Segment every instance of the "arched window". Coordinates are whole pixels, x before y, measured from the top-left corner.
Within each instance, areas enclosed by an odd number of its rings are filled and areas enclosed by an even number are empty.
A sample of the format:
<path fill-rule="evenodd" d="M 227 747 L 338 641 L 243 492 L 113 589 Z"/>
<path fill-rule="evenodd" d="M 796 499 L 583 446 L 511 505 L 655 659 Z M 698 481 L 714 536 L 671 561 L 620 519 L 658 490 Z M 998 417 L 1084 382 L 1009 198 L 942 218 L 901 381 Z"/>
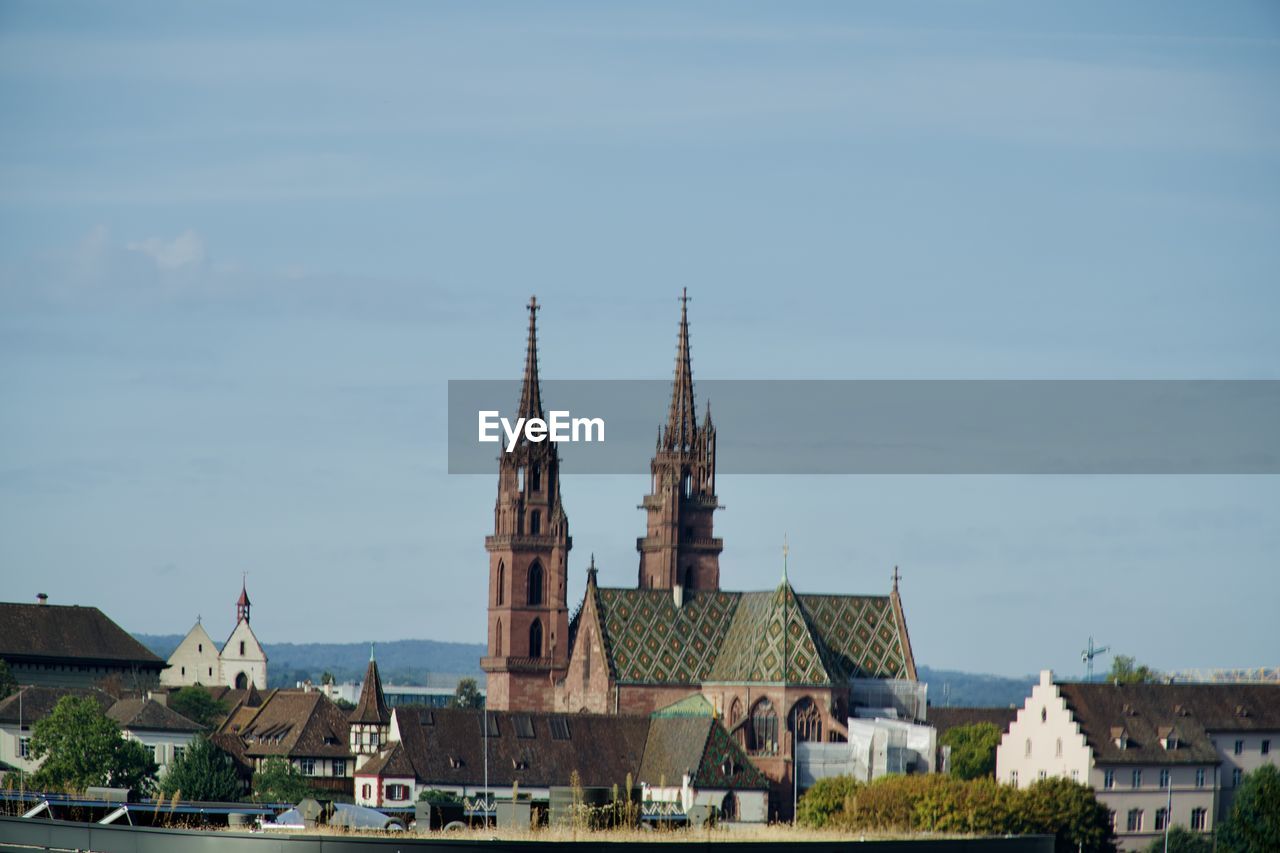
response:
<path fill-rule="evenodd" d="M 540 468 L 535 465 L 530 465 L 529 477 L 530 491 L 537 492 L 541 490 L 541 485 Z"/>
<path fill-rule="evenodd" d="M 743 714 L 743 710 L 741 701 L 735 697 L 731 703 L 728 720 L 730 728 L 734 727 L 742 720 Z"/>
<path fill-rule="evenodd" d="M 806 697 L 797 702 L 793 709 L 794 733 L 800 742 L 822 742 L 822 716 L 815 702 L 810 697 Z"/>
<path fill-rule="evenodd" d="M 539 605 L 543 602 L 544 574 L 541 564 L 536 561 L 530 565 L 528 572 L 527 593 L 526 601 L 528 605 Z"/>
<path fill-rule="evenodd" d="M 497 572 L 496 587 L 497 585 L 496 596 L 496 604 L 500 606 L 505 603 L 505 563 L 500 561 Z"/>
<path fill-rule="evenodd" d="M 543 632 L 540 620 L 535 619 L 531 625 L 529 631 L 529 657 L 534 658 L 542 658 Z"/>
<path fill-rule="evenodd" d="M 496 621 L 494 641 L 494 656 L 499 657 L 503 655 L 502 620 L 500 618 Z"/>
<path fill-rule="evenodd" d="M 759 753 L 772 754 L 776 753 L 778 749 L 778 721 L 777 714 L 771 702 L 766 698 L 759 701 L 752 709 L 750 722 L 748 726 L 748 750 Z"/>
<path fill-rule="evenodd" d="M 735 794 L 731 790 L 725 794 L 722 800 L 720 812 L 720 819 L 727 821 L 732 821 L 736 819 L 737 813 L 737 799 Z"/>

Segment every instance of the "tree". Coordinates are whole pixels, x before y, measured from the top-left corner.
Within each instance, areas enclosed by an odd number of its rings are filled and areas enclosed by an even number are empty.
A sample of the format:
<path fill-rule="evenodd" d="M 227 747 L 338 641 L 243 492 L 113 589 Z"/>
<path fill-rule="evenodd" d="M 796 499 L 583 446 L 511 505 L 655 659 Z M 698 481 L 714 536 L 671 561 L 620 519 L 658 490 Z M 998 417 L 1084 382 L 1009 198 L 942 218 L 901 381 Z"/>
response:
<path fill-rule="evenodd" d="M 1148 683 L 1155 683 L 1158 679 L 1158 674 L 1146 665 L 1139 665 L 1133 656 L 1117 655 L 1113 658 L 1112 667 L 1107 677 L 1108 681 L 1121 684 Z"/>
<path fill-rule="evenodd" d="M 1024 832 L 1052 834 L 1056 836 L 1055 850 L 1059 853 L 1071 853 L 1078 850 L 1110 853 L 1116 849 L 1114 833 L 1111 827 L 1110 810 L 1098 800 L 1090 787 L 1061 777 L 1054 777 L 1034 782 L 1025 792 L 1026 800 L 1021 811 L 1025 824 L 1018 829 Z"/>
<path fill-rule="evenodd" d="M 149 793 L 154 784 L 157 768 L 150 754 L 142 744 L 124 738 L 118 725 L 106 716 L 96 701 L 89 697 L 64 696 L 57 704 L 51 714 L 34 725 L 30 746 L 32 759 L 43 762 L 32 778 L 33 786 L 47 791 L 82 790 L 90 786 L 124 787 L 139 796 Z"/>
<path fill-rule="evenodd" d="M 14 693 L 18 688 L 18 684 L 6 660 L 0 659 L 0 700 L 6 698 Z"/>
<path fill-rule="evenodd" d="M 1168 853 L 1213 853 L 1213 844 L 1209 837 L 1200 833 L 1193 832 L 1181 826 L 1174 826 L 1169 830 L 1168 839 Z M 1147 846 L 1147 853 L 1165 853 L 1165 839 L 1163 833 Z"/>
<path fill-rule="evenodd" d="M 214 699 L 206 689 L 198 685 L 179 688 L 169 694 L 168 704 L 171 709 L 206 728 L 210 728 L 228 712 L 224 703 Z"/>
<path fill-rule="evenodd" d="M 241 785 L 229 756 L 206 738 L 199 737 L 172 763 L 159 788 L 161 793 L 168 797 L 180 796 L 186 800 L 225 802 L 238 801 L 242 795 Z"/>
<path fill-rule="evenodd" d="M 278 756 L 272 756 L 254 773 L 252 781 L 253 798 L 259 802 L 284 803 L 296 803 L 300 800 L 314 794 L 305 777 L 285 758 Z"/>
<path fill-rule="evenodd" d="M 940 743 L 951 747 L 950 762 L 950 773 L 953 777 L 966 780 L 995 776 L 995 753 L 1002 736 L 1001 729 L 990 723 L 983 722 L 952 728 L 943 735 Z"/>
<path fill-rule="evenodd" d="M 802 825 L 815 828 L 824 827 L 837 815 L 851 807 L 852 799 L 858 791 L 859 784 L 852 776 L 836 776 L 818 779 L 812 787 L 808 789 L 798 803 L 797 820 Z"/>
<path fill-rule="evenodd" d="M 322 673 L 320 681 L 321 685 L 331 685 L 336 683 L 335 676 L 327 670 Z"/>
<path fill-rule="evenodd" d="M 1221 848 L 1232 853 L 1250 853 L 1280 850 L 1280 771 L 1274 764 L 1267 764 L 1245 775 L 1235 794 L 1230 813 L 1220 832 Z"/>
<path fill-rule="evenodd" d="M 454 696 L 450 703 L 453 708 L 480 708 L 484 706 L 484 698 L 478 688 L 475 678 L 463 678 L 458 681 Z"/>

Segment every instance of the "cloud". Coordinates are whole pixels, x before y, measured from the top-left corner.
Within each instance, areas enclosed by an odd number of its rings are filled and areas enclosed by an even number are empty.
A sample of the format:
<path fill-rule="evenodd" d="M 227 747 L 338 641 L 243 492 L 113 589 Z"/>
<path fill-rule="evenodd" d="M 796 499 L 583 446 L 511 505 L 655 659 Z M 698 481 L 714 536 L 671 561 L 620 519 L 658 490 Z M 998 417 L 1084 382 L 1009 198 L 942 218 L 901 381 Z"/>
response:
<path fill-rule="evenodd" d="M 188 229 L 173 239 L 167 241 L 161 238 L 155 237 L 126 244 L 129 250 L 142 253 L 152 258 L 158 268 L 162 270 L 173 270 L 189 266 L 201 265 L 205 256 L 205 248 L 203 238 L 193 230 Z"/>

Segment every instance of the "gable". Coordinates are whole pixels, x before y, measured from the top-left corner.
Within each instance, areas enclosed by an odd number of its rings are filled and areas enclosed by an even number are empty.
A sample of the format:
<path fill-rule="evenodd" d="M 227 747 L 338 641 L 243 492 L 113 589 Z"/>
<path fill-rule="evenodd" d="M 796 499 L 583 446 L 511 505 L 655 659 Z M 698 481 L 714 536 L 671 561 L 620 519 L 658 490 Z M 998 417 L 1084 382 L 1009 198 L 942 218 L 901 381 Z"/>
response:
<path fill-rule="evenodd" d="M 242 620 L 236 626 L 221 651 L 221 657 L 225 660 L 257 660 L 266 661 L 266 654 L 251 628 L 248 622 Z M 239 652 L 239 642 L 245 643 L 245 649 L 243 657 Z"/>

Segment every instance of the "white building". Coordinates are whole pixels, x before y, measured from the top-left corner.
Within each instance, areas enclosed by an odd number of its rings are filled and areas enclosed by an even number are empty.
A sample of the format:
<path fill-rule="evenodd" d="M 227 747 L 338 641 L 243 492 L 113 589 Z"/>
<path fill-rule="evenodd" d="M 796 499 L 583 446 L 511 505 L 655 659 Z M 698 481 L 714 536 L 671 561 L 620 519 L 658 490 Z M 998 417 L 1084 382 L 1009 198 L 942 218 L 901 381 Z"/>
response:
<path fill-rule="evenodd" d="M 252 685 L 264 691 L 267 687 L 267 655 L 250 626 L 251 605 L 244 585 L 237 603 L 235 628 L 221 649 L 217 647 L 199 619 L 168 659 L 168 666 L 161 675 L 161 684 L 174 687 L 198 684 L 206 686 L 225 686 L 236 689 L 246 689 Z"/>
<path fill-rule="evenodd" d="M 51 714 L 60 699 L 69 696 L 93 699 L 106 715 L 120 725 L 123 737 L 140 742 L 148 749 L 158 766 L 158 775 L 162 778 L 172 763 L 193 741 L 201 729 L 199 725 L 151 698 L 127 698 L 118 700 L 98 688 L 80 688 L 27 686 L 0 702 L 0 762 L 27 773 L 36 771 L 41 764 L 30 755 L 30 740 L 36 723 Z"/>
<path fill-rule="evenodd" d="M 1046 669 L 997 748 L 997 779 L 1023 788 L 1040 779 L 1058 775 L 1090 785 L 1113 814 L 1113 824 L 1122 849 L 1134 850 L 1148 845 L 1169 823 L 1209 834 L 1226 815 L 1243 775 L 1267 763 L 1275 763 L 1274 746 L 1280 746 L 1280 684 L 1160 684 L 1058 683 Z"/>

